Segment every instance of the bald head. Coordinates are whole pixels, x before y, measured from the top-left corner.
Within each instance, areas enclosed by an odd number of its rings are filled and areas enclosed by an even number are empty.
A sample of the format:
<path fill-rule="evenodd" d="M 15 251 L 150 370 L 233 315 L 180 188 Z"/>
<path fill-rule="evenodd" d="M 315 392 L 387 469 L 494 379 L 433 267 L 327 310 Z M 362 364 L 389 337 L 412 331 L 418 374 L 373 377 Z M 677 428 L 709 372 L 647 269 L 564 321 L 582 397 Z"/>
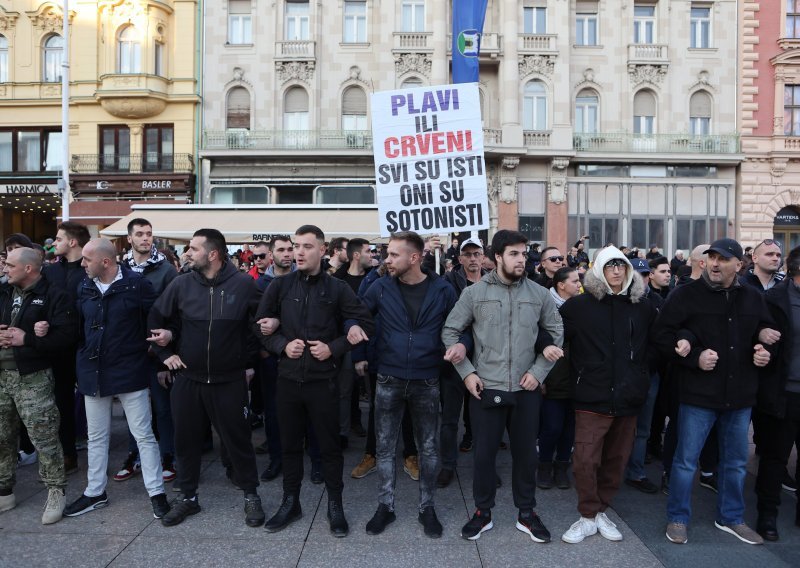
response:
<path fill-rule="evenodd" d="M 26 247 L 19 247 L 9 251 L 6 259 L 4 271 L 8 277 L 8 283 L 23 289 L 28 287 L 36 282 L 41 276 L 42 259 L 40 254 L 34 249 Z"/>
<path fill-rule="evenodd" d="M 20 247 L 21 248 L 14 249 L 8 253 L 8 259 L 14 262 L 19 262 L 20 264 L 32 266 L 35 270 L 40 270 L 42 265 L 42 257 L 38 251 L 32 248 Z"/>
<path fill-rule="evenodd" d="M 88 248 L 100 259 L 107 259 L 116 260 L 117 252 L 115 247 L 111 241 L 105 238 L 92 238 L 84 248 Z"/>
<path fill-rule="evenodd" d="M 694 248 L 691 253 L 687 263 L 692 268 L 691 279 L 698 279 L 701 275 L 703 270 L 704 270 L 707 257 L 704 253 L 711 246 L 707 244 L 701 244 Z"/>
<path fill-rule="evenodd" d="M 99 278 L 102 283 L 112 283 L 117 274 L 118 268 L 116 260 L 116 249 L 109 239 L 101 238 L 93 238 L 83 248 L 82 253 L 83 257 L 81 263 L 90 278 Z"/>

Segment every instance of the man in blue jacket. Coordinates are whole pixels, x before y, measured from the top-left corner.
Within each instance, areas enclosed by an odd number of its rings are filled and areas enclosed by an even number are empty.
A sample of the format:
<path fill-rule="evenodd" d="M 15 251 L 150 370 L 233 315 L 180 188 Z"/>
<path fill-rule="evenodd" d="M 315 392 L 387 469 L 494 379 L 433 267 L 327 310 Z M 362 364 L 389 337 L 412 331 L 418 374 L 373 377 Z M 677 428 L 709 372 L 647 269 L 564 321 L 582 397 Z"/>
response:
<path fill-rule="evenodd" d="M 381 334 L 378 340 L 378 374 L 375 398 L 375 422 L 377 449 L 377 466 L 380 482 L 378 510 L 366 526 L 367 534 L 376 535 L 382 533 L 388 524 L 394 521 L 395 461 L 397 438 L 405 407 L 410 407 L 420 459 L 420 496 L 418 521 L 423 525 L 425 534 L 432 538 L 439 538 L 443 530 L 434 510 L 434 495 L 439 464 L 439 438 L 438 419 L 440 395 L 439 383 L 445 350 L 440 338 L 443 325 L 457 298 L 451 285 L 431 272 L 423 272 L 421 267 L 424 245 L 422 238 L 413 231 L 393 234 L 388 246 L 388 256 L 385 262 L 389 274 L 376 281 L 369 289 L 364 297 L 367 308 L 381 320 Z"/>
<path fill-rule="evenodd" d="M 160 518 L 170 511 L 165 494 L 158 445 L 152 430 L 149 391 L 151 367 L 148 359 L 147 314 L 156 299 L 156 295 L 149 280 L 116 263 L 116 249 L 108 239 L 93 239 L 84 247 L 82 264 L 87 275 L 80 286 L 77 305 L 80 324 L 80 335 L 76 369 L 79 390 L 85 397 L 88 432 L 88 453 L 87 486 L 82 495 L 64 510 L 64 516 L 77 516 L 108 505 L 106 487 L 112 404 L 114 396 L 118 397 L 124 409 L 128 426 L 140 449 L 143 479 L 150 498 L 155 518 Z"/>

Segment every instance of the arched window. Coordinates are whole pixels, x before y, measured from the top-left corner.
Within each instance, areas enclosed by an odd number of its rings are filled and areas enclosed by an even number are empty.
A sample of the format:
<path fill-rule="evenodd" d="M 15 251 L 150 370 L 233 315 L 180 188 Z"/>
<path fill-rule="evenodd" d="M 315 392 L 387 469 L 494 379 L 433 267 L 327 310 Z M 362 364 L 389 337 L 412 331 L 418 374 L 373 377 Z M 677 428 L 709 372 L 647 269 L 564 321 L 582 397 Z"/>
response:
<path fill-rule="evenodd" d="M 342 130 L 359 131 L 367 130 L 367 101 L 365 91 L 361 88 L 353 86 L 347 88 L 342 95 Z"/>
<path fill-rule="evenodd" d="M 8 56 L 8 40 L 4 36 L 0 35 L 0 83 L 4 83 L 8 81 L 8 71 L 9 67 Z"/>
<path fill-rule="evenodd" d="M 309 99 L 307 91 L 301 87 L 292 87 L 286 91 L 284 98 L 284 115 L 283 126 L 285 130 L 296 131 L 308 130 L 309 126 Z"/>
<path fill-rule="evenodd" d="M 523 130 L 547 130 L 547 93 L 545 85 L 541 80 L 532 80 L 525 85 L 523 101 Z"/>
<path fill-rule="evenodd" d="M 117 72 L 121 74 L 132 74 L 141 73 L 141 46 L 136 29 L 132 26 L 127 26 L 119 33 L 118 42 Z"/>
<path fill-rule="evenodd" d="M 402 82 L 401 88 L 414 88 L 423 86 L 423 83 L 421 79 L 417 77 L 410 77 Z"/>
<path fill-rule="evenodd" d="M 49 35 L 44 42 L 43 82 L 57 82 L 61 81 L 62 75 L 62 63 L 64 44 L 63 38 L 59 35 Z"/>
<path fill-rule="evenodd" d="M 645 134 L 649 135 L 655 133 L 656 98 L 653 92 L 649 90 L 640 90 L 634 97 L 633 108 L 634 122 L 633 129 L 635 134 Z"/>
<path fill-rule="evenodd" d="M 226 127 L 229 129 L 237 128 L 242 129 L 250 129 L 251 123 L 251 114 L 250 93 L 243 87 L 234 87 L 228 91 L 226 113 Z"/>
<path fill-rule="evenodd" d="M 703 135 L 709 135 L 711 131 L 712 100 L 710 95 L 705 91 L 700 90 L 694 93 L 690 99 L 690 130 L 691 134 L 696 136 Z"/>
<path fill-rule="evenodd" d="M 584 89 L 577 94 L 575 105 L 575 133 L 597 133 L 599 125 L 599 97 L 596 91 L 592 89 Z"/>

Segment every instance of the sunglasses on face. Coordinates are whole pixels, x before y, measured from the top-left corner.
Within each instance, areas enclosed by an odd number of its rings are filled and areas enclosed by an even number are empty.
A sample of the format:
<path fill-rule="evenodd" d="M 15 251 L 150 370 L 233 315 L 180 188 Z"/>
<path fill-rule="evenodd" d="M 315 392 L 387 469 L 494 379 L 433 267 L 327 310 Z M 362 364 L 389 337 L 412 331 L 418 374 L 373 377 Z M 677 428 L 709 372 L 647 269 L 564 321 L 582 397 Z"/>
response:
<path fill-rule="evenodd" d="M 604 269 L 611 269 L 621 267 L 625 267 L 627 263 L 623 260 L 619 259 L 614 259 L 604 264 Z"/>
<path fill-rule="evenodd" d="M 564 261 L 564 257 L 562 256 L 550 256 L 552 257 L 547 257 L 545 260 L 552 262 L 562 262 Z"/>
<path fill-rule="evenodd" d="M 259 254 L 253 254 L 253 258 L 256 259 L 264 259 L 268 256 L 267 255 L 266 253 L 263 253 Z"/>

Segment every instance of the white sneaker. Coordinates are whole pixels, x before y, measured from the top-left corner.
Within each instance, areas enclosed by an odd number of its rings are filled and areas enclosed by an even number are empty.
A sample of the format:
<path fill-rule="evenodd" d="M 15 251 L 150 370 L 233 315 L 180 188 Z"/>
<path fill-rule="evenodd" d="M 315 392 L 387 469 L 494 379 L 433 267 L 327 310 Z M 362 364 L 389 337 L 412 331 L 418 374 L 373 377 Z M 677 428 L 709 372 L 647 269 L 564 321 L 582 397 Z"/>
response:
<path fill-rule="evenodd" d="M 7 511 L 13 509 L 16 505 L 15 496 L 12 492 L 10 495 L 4 496 L 0 496 L 0 512 Z"/>
<path fill-rule="evenodd" d="M 595 519 L 582 517 L 577 521 L 562 535 L 562 541 L 573 544 L 582 542 L 587 537 L 596 534 L 598 529 Z"/>
<path fill-rule="evenodd" d="M 18 467 L 27 466 L 35 464 L 38 460 L 38 454 L 36 450 L 29 454 L 21 450 L 20 450 L 18 454 Z"/>
<path fill-rule="evenodd" d="M 621 541 L 623 537 L 620 531 L 617 529 L 616 524 L 611 521 L 604 512 L 600 512 L 595 516 L 595 521 L 597 528 L 602 536 L 608 540 L 613 541 Z"/>
<path fill-rule="evenodd" d="M 42 519 L 42 524 L 52 524 L 58 522 L 62 518 L 66 503 L 65 498 L 65 494 L 64 489 L 50 488 L 48 492 L 48 497 Z"/>

